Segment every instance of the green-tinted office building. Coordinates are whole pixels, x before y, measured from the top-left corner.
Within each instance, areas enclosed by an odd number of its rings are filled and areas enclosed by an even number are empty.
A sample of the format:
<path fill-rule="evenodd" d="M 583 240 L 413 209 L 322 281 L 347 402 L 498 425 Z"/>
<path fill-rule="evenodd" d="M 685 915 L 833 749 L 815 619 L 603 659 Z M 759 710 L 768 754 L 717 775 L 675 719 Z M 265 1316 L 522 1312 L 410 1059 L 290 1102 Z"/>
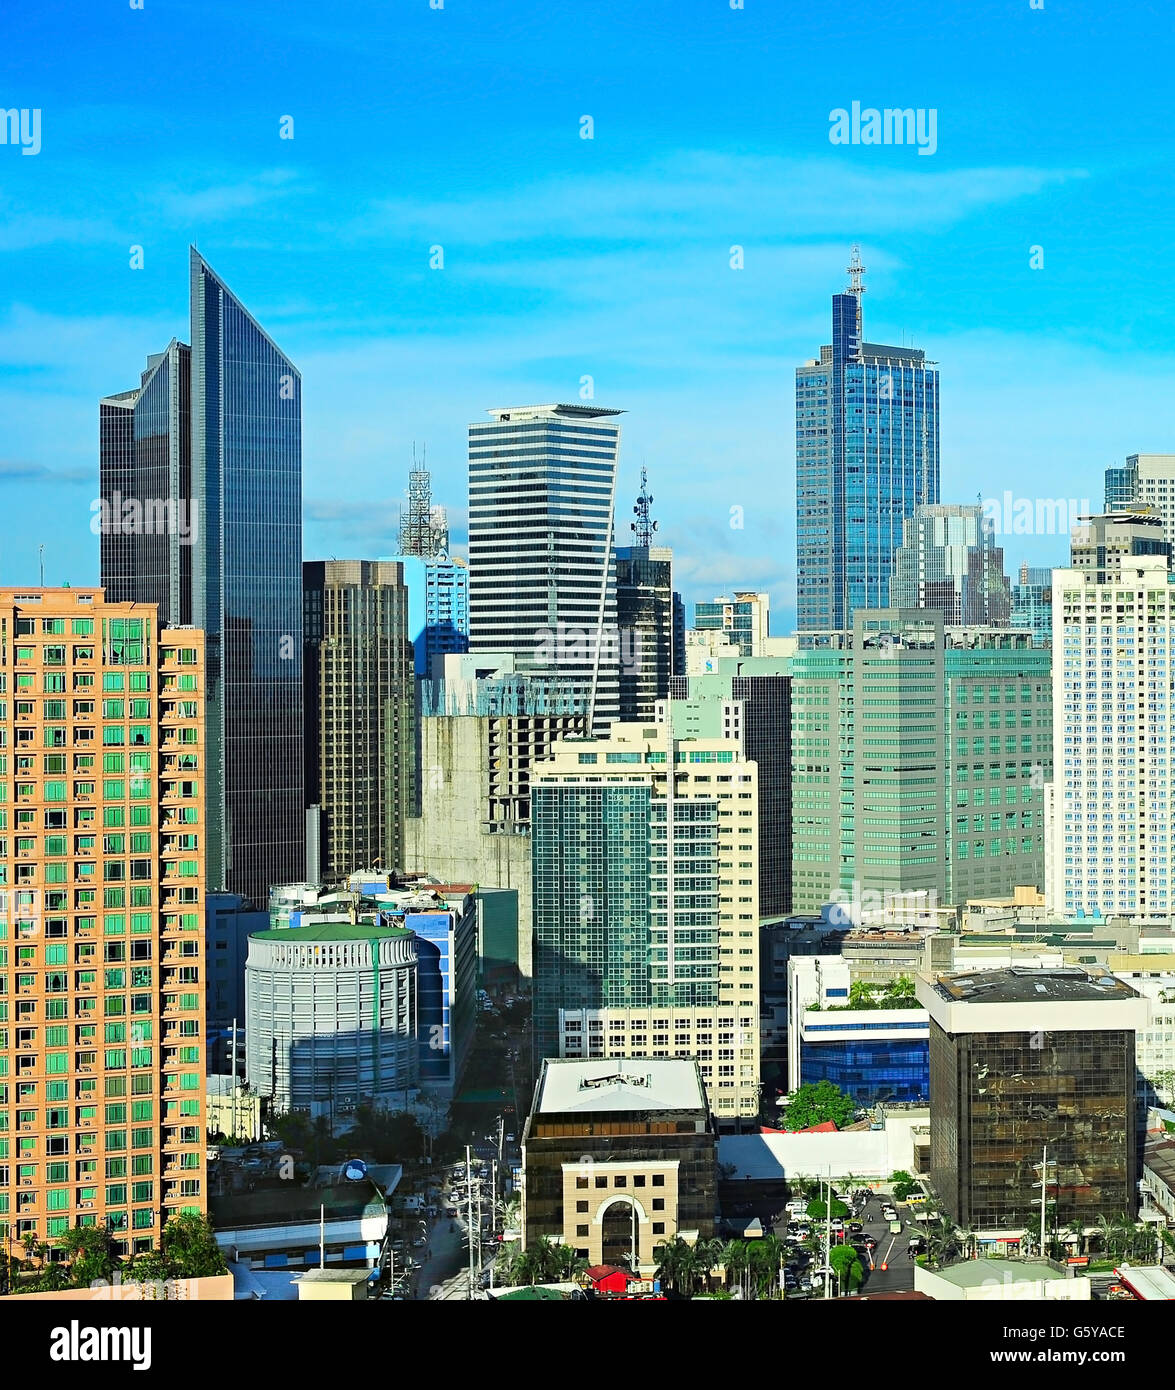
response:
<path fill-rule="evenodd" d="M 1031 634 L 1001 629 L 944 627 L 941 613 L 881 608 L 857 613 L 852 632 L 813 635 L 792 660 L 792 765 L 793 911 L 816 911 L 829 902 L 857 903 L 866 911 L 929 894 L 939 906 L 1008 893 L 1016 885 L 1044 886 L 1043 788 L 1051 776 L 1051 652 L 1032 646 Z"/>

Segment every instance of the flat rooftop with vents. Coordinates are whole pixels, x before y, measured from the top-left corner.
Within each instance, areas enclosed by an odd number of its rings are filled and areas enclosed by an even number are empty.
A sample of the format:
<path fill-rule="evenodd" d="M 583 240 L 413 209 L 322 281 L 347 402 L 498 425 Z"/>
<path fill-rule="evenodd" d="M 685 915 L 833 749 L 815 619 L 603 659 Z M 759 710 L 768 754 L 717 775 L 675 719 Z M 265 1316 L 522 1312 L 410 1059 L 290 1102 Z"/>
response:
<path fill-rule="evenodd" d="M 929 1012 L 932 1020 L 947 1033 L 1064 1031 L 1136 1029 L 1146 1025 L 1147 1003 L 1127 984 L 1102 968 L 1069 966 L 1047 968 L 1012 966 L 997 969 L 965 971 L 948 975 L 920 975 L 915 982 L 918 1000 Z"/>

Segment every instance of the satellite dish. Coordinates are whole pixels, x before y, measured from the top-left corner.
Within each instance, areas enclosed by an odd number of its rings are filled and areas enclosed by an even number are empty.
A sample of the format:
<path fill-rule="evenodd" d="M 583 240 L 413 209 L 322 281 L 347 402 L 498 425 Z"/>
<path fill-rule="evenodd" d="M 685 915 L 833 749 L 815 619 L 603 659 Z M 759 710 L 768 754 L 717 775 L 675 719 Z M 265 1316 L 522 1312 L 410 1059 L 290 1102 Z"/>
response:
<path fill-rule="evenodd" d="M 349 1159 L 344 1166 L 344 1178 L 350 1181 L 361 1181 L 367 1174 L 367 1164 L 360 1159 Z"/>

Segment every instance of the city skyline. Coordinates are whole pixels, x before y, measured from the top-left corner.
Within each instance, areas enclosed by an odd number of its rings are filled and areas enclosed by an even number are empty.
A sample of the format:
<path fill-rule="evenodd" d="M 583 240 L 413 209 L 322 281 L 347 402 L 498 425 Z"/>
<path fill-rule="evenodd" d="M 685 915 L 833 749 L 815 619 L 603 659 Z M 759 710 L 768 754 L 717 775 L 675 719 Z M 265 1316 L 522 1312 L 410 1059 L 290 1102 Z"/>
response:
<path fill-rule="evenodd" d="M 0 250 L 17 291 L 0 300 L 0 400 L 8 425 L 0 482 L 29 523 L 0 563 L 0 580 L 25 582 L 46 543 L 46 578 L 83 582 L 94 576 L 92 399 L 122 387 L 147 343 L 165 344 L 182 306 L 176 280 L 188 240 L 195 240 L 306 372 L 306 558 L 390 555 L 413 440 L 428 446 L 438 496 L 451 507 L 455 542 L 464 542 L 463 425 L 497 400 L 579 399 L 580 377 L 593 376 L 596 396 L 628 412 L 618 496 L 636 496 L 640 466 L 647 465 L 687 607 L 732 575 L 769 591 L 784 632 L 795 608 L 790 373 L 823 337 L 826 296 L 842 288 L 847 246 L 861 241 L 873 336 L 922 343 L 944 369 L 941 498 L 962 503 L 1012 490 L 1097 498 L 1102 471 L 1134 452 L 1164 449 L 1175 421 L 1160 387 L 1171 358 L 1151 272 L 1166 198 L 1161 141 L 1130 118 L 1156 81 L 1149 70 L 1128 80 L 1112 60 L 1138 43 L 1163 45 L 1135 13 L 1114 21 L 1092 4 L 1068 5 L 1066 18 L 989 3 L 969 9 L 965 53 L 949 42 L 958 20 L 934 14 L 899 36 L 881 15 L 856 17 L 858 41 L 847 53 L 822 22 L 696 2 L 668 58 L 655 36 L 682 8 L 652 2 L 640 18 L 611 3 L 574 19 L 585 67 L 542 71 L 534 56 L 569 32 L 565 15 L 520 18 L 504 3 L 473 16 L 449 9 L 390 16 L 361 3 L 352 15 L 376 40 L 363 46 L 303 5 L 275 12 L 289 61 L 277 69 L 257 61 L 271 34 L 263 15 L 216 3 L 118 19 L 119 45 L 92 47 L 107 21 L 82 14 L 69 51 L 38 43 L 51 16 L 23 12 L 6 18 L 22 68 L 0 56 L 11 102 L 43 111 L 41 153 L 2 166 L 8 216 Z M 939 110 L 936 153 L 830 144 L 828 113 L 859 98 Z M 196 48 L 197 20 L 240 30 L 235 50 L 176 69 L 162 54 Z M 1064 563 L 1067 539 L 1045 533 L 1006 546 L 1008 567 Z M 379 41 L 393 35 L 414 49 L 414 68 L 397 83 L 368 82 L 387 65 Z M 328 72 L 306 98 L 301 78 L 322 49 L 349 56 L 346 88 Z M 177 122 L 175 103 L 225 86 L 192 128 Z M 93 177 L 134 152 L 138 178 L 126 189 Z M 811 52 L 780 91 L 770 52 Z M 629 94 L 634 72 L 665 79 L 656 102 Z M 495 172 L 524 148 L 529 161 L 507 188 Z M 135 97 L 110 107 L 102 94 L 122 73 Z M 703 92 L 688 74 L 703 53 L 715 81 Z M 1066 122 L 1041 118 L 1064 87 Z M 497 76 L 486 88 L 471 78 L 488 61 Z M 433 246 L 444 246 L 444 271 L 429 269 Z M 594 116 L 593 140 L 579 138 L 582 115 Z M 731 506 L 745 509 L 741 531 L 727 525 Z M 729 268 L 733 245 L 744 249 L 744 270 Z M 349 209 L 325 222 L 320 207 Z"/>

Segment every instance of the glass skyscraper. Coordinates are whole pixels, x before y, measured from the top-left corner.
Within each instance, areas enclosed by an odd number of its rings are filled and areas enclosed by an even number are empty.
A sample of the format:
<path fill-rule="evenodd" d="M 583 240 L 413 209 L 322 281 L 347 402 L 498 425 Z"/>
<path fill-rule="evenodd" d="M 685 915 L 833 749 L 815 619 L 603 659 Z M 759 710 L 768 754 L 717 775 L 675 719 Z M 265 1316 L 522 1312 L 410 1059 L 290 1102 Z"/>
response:
<path fill-rule="evenodd" d="M 619 713 L 619 657 L 613 517 L 620 428 L 613 418 L 621 412 L 591 406 L 556 404 L 491 410 L 492 421 L 469 426 L 469 650 L 512 653 L 518 673 L 541 677 L 586 696 L 597 729 Z"/>
<path fill-rule="evenodd" d="M 849 630 L 855 610 L 887 606 L 893 554 L 902 541 L 903 523 L 919 504 L 939 501 L 939 372 L 919 349 L 864 343 L 859 265 L 853 265 L 851 290 L 832 297 L 832 342 L 796 372 L 797 575 L 799 632 Z"/>
<path fill-rule="evenodd" d="M 300 373 L 193 247 L 191 251 L 191 347 L 175 343 L 149 361 L 139 389 L 101 402 L 102 580 L 110 599 L 157 602 L 171 624 L 200 626 L 207 633 L 207 869 L 210 886 L 266 902 L 270 884 L 300 880 L 306 870 L 302 716 L 301 387 Z"/>

